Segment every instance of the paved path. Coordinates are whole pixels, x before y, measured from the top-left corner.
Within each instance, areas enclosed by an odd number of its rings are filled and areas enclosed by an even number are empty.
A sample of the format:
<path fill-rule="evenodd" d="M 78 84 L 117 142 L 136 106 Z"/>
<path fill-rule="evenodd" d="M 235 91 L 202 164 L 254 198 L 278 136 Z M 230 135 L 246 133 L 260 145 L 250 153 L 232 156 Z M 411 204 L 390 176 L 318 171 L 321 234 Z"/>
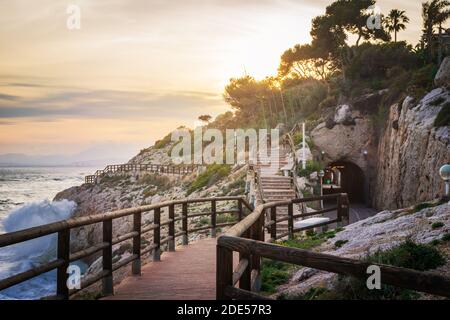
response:
<path fill-rule="evenodd" d="M 188 246 L 177 247 L 175 252 L 164 252 L 161 257 L 161 262 L 152 262 L 142 266 L 142 276 L 130 276 L 123 280 L 119 285 L 115 287 L 115 295 L 105 299 L 108 300 L 215 300 L 216 262 L 216 238 L 209 238 L 188 245 Z"/>

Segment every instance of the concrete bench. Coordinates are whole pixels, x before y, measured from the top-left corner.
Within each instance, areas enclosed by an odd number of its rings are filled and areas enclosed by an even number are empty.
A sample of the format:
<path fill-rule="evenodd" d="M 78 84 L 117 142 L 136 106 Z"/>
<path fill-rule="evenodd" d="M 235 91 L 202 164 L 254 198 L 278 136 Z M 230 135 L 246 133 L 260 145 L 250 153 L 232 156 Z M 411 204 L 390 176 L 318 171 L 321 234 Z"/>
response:
<path fill-rule="evenodd" d="M 315 217 L 306 219 L 302 220 L 296 221 L 294 223 L 294 229 L 306 228 L 308 227 L 315 230 L 315 231 L 322 232 L 322 227 L 318 227 L 316 228 L 315 226 L 331 221 L 331 219 L 327 217 Z"/>

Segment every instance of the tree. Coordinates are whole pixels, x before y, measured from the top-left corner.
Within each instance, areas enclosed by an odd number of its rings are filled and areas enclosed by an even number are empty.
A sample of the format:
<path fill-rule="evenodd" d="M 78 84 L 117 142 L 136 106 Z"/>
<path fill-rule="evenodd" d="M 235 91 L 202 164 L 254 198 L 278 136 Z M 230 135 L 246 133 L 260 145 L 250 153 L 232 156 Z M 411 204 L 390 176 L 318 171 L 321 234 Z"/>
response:
<path fill-rule="evenodd" d="M 285 51 L 281 57 L 281 60 L 279 68 L 279 77 L 284 78 L 289 77 L 299 79 L 307 79 L 312 78 L 324 80 L 336 69 L 329 59 L 327 54 L 323 55 L 315 48 L 308 44 L 303 45 L 297 45 Z"/>
<path fill-rule="evenodd" d="M 208 115 L 202 115 L 198 117 L 199 120 L 203 122 L 208 124 L 212 119 L 212 116 Z"/>
<path fill-rule="evenodd" d="M 373 13 L 369 9 L 375 7 L 376 1 L 374 0 L 337 0 L 326 8 L 326 15 L 330 17 L 333 24 L 340 27 L 347 32 L 353 34 L 357 35 L 356 47 L 358 47 L 362 39 L 369 40 L 379 40 L 388 41 L 391 37 L 382 28 L 378 29 L 376 28 L 372 30 L 368 27 L 367 22 Z"/>
<path fill-rule="evenodd" d="M 423 3 L 422 6 L 423 30 L 429 56 L 428 57 L 429 63 L 433 59 L 433 55 L 434 51 L 433 46 L 433 34 L 437 25 L 441 34 L 442 25 L 450 16 L 450 1 L 444 0 L 434 0 Z"/>
<path fill-rule="evenodd" d="M 406 16 L 406 12 L 402 10 L 394 9 L 390 11 L 390 12 L 386 19 L 386 25 L 387 29 L 390 33 L 394 32 L 394 42 L 397 42 L 397 36 L 398 32 L 399 32 L 406 29 L 406 24 L 409 23 L 410 19 Z"/>

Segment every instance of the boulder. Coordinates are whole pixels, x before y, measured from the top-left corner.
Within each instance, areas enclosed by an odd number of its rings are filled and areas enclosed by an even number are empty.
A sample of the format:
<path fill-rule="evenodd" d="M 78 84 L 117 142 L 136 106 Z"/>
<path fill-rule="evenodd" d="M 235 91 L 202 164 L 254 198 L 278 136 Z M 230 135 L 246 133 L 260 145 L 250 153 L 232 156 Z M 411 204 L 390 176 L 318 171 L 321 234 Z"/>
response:
<path fill-rule="evenodd" d="M 346 104 L 337 107 L 336 112 L 334 116 L 334 121 L 336 124 L 351 125 L 355 125 L 355 121 L 352 116 L 352 112 L 350 106 Z"/>
<path fill-rule="evenodd" d="M 446 57 L 443 61 L 437 73 L 434 82 L 435 80 L 435 85 L 439 87 L 445 87 L 450 88 L 450 57 Z"/>

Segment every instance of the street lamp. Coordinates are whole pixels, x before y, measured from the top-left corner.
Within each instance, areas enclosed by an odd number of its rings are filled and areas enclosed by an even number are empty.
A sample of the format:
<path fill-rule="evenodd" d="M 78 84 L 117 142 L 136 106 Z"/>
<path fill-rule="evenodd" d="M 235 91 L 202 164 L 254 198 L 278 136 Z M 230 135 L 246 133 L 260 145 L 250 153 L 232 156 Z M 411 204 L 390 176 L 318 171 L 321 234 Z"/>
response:
<path fill-rule="evenodd" d="M 324 170 L 320 170 L 318 174 L 318 175 L 320 179 L 320 196 L 322 197 L 323 195 L 323 179 L 325 175 L 325 174 Z M 323 198 L 320 202 L 321 206 L 321 210 L 325 209 L 324 208 Z"/>
<path fill-rule="evenodd" d="M 441 167 L 439 173 L 442 179 L 444 180 L 445 184 L 445 194 L 444 199 L 448 200 L 450 197 L 450 165 L 448 164 Z"/>

